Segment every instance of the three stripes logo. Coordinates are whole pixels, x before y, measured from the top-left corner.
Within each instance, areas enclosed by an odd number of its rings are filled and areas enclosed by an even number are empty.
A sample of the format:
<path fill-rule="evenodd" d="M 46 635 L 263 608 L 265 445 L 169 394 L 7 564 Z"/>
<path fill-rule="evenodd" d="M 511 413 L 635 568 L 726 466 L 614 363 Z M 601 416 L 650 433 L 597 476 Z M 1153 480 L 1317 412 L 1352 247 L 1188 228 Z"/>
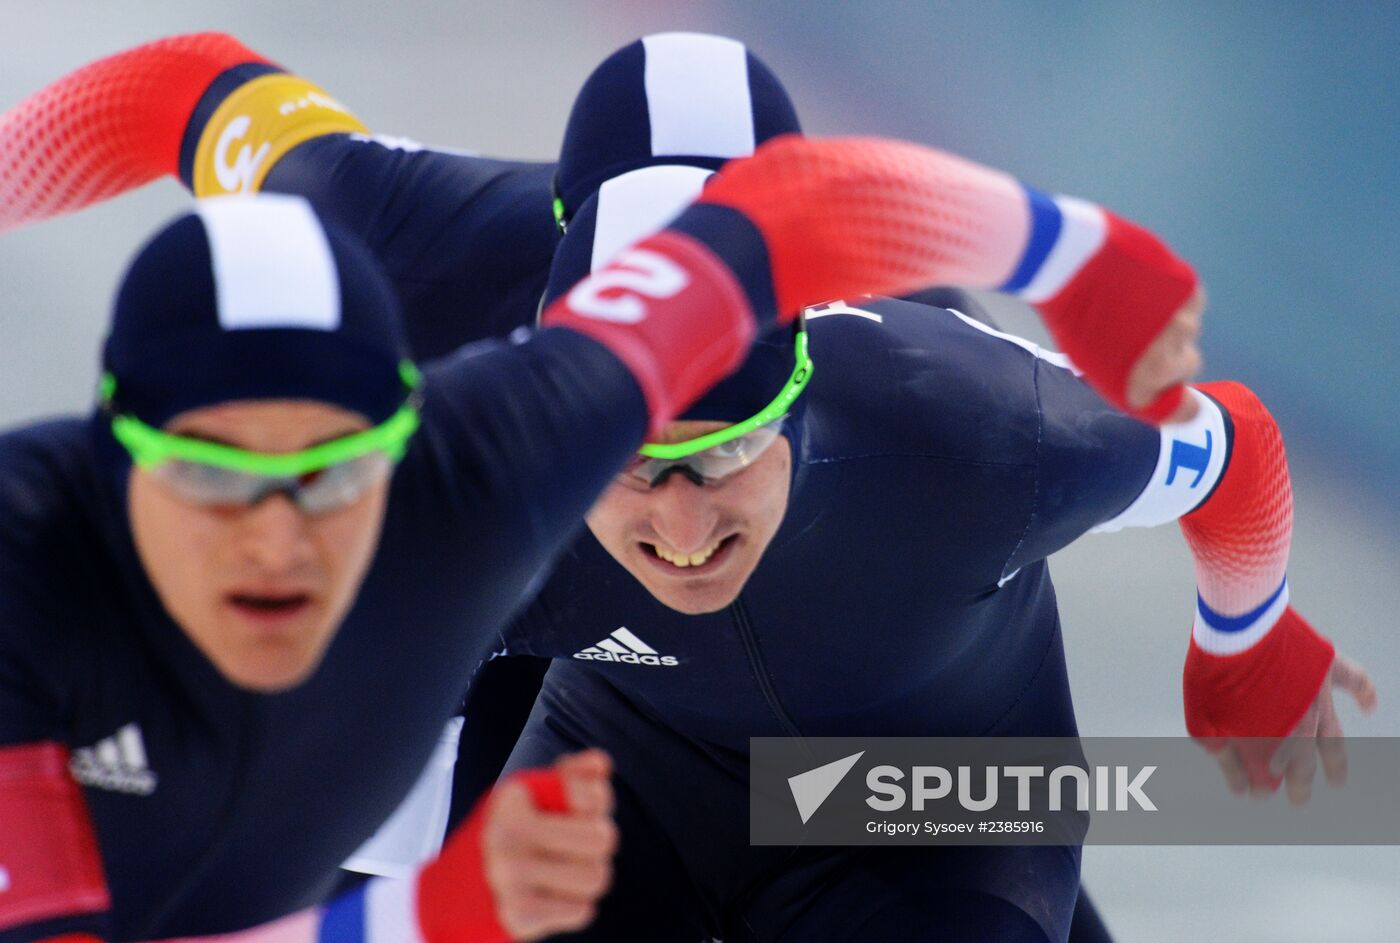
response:
<path fill-rule="evenodd" d="M 86 786 L 136 795 L 146 796 L 153 793 L 157 784 L 157 776 L 149 767 L 139 725 L 132 723 L 124 726 L 111 736 L 103 739 L 93 746 L 75 750 L 70 759 L 70 770 L 75 780 Z"/>
<path fill-rule="evenodd" d="M 574 654 L 573 659 L 651 666 L 676 666 L 680 663 L 675 656 L 662 656 L 653 648 L 645 643 L 625 627 L 620 627 L 598 643 Z"/>

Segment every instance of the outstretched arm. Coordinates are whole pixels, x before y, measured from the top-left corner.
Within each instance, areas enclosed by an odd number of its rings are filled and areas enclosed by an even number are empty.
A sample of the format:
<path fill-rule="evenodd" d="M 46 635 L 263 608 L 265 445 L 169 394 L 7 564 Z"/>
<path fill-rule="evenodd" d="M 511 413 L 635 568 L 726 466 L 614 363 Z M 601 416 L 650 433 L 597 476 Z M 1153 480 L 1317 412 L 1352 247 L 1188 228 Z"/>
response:
<path fill-rule="evenodd" d="M 63 77 L 0 116 L 0 232 L 97 203 L 161 177 L 175 176 L 198 196 L 269 190 L 303 196 L 326 218 L 361 237 L 382 261 L 401 299 L 413 356 L 421 361 L 444 355 L 473 340 L 506 334 L 533 319 L 557 236 L 550 210 L 551 164 L 499 160 L 426 148 L 406 140 L 370 137 L 364 125 L 343 105 L 312 82 L 283 70 L 228 35 L 208 33 L 166 38 L 102 59 Z"/>
<path fill-rule="evenodd" d="M 378 220 L 410 241 L 397 250 L 417 263 L 403 285 L 411 325 L 444 321 L 419 283 L 448 280 L 456 260 L 491 254 L 501 244 L 537 263 L 512 270 L 539 269 L 553 247 L 542 172 L 483 161 L 401 171 L 392 153 L 305 152 L 309 167 L 277 166 L 297 146 L 337 132 L 366 132 L 359 120 L 322 89 L 277 67 L 224 34 L 209 33 L 168 38 L 98 61 L 63 78 L 0 117 L 0 231 L 79 208 L 174 173 L 200 196 L 257 190 L 265 184 L 309 197 L 319 211 L 367 239 L 398 279 L 391 256 L 369 230 Z M 1019 295 L 1037 306 L 1060 345 L 1108 401 L 1148 421 L 1187 417 L 1191 407 L 1181 390 L 1200 362 L 1194 344 L 1203 300 L 1193 271 L 1147 231 L 1089 202 L 1042 193 L 1001 172 L 914 144 L 884 155 L 884 188 L 868 175 L 829 195 L 828 211 L 804 234 L 793 222 L 794 181 L 818 171 L 812 160 L 825 161 L 827 173 L 888 142 L 853 139 L 815 159 L 799 138 L 764 144 L 772 160 L 787 160 L 792 175 L 766 180 L 767 207 L 750 200 L 753 219 L 765 233 L 788 233 L 801 265 L 820 272 L 823 262 L 802 252 L 840 231 L 876 253 L 851 253 L 847 261 L 856 268 L 882 264 L 893 277 L 936 263 L 934 282 L 993 288 Z M 753 188 L 754 179 L 742 170 L 721 176 L 702 199 L 726 204 Z M 812 284 L 815 298 L 826 302 L 849 272 L 830 271 Z M 401 172 L 409 192 L 391 208 L 388 195 Z M 435 274 L 420 260 L 446 253 L 449 264 Z M 871 229 L 869 216 L 875 205 L 891 210 Z M 433 341 L 431 355 L 444 353 L 452 341 Z M 460 330 L 448 335 L 460 340 L 483 334 Z M 405 225 L 425 213 L 432 225 Z M 487 201 L 460 213 L 479 194 Z M 458 232 L 463 219 L 479 221 Z"/>
<path fill-rule="evenodd" d="M 1251 390 L 1236 382 L 1206 383 L 1187 393 L 1201 402 L 1195 422 L 1162 428 L 1158 462 L 1147 486 L 1128 508 L 1098 529 L 1111 531 L 1126 526 L 1149 526 L 1178 519 L 1194 559 L 1199 598 L 1183 680 L 1187 729 L 1217 756 L 1233 789 L 1270 793 L 1286 779 L 1290 798 L 1299 803 L 1308 797 L 1315 768 L 1314 737 L 1330 782 L 1343 778 L 1345 759 L 1330 688 L 1335 684 L 1349 691 L 1366 710 L 1374 709 L 1375 691 L 1364 671 L 1346 659 L 1291 606 L 1286 575 L 1292 528 L 1292 495 L 1282 436 L 1272 416 Z"/>
<path fill-rule="evenodd" d="M 1336 656 L 1331 642 L 1316 632 L 1290 604 L 1286 570 L 1292 527 L 1292 496 L 1282 437 L 1272 416 L 1252 392 L 1238 383 L 1213 383 L 1200 386 L 1228 416 L 1233 428 L 1230 461 L 1211 497 L 1180 520 L 1195 561 L 1199 597 L 1184 677 L 1186 715 L 1189 732 L 1218 754 L 1232 786 L 1242 790 L 1246 781 L 1257 790 L 1271 792 L 1285 777 L 1291 800 L 1306 801 L 1316 765 L 1311 740 L 1317 736 L 1329 781 L 1338 782 L 1346 773 L 1331 692 L 1334 683 L 1345 688 L 1368 711 L 1375 708 L 1375 691 L 1364 671 L 1346 659 Z M 1306 745 L 1275 757 L 1285 736 L 1304 738 Z"/>
<path fill-rule="evenodd" d="M 1251 390 L 1234 382 L 1206 383 L 1185 391 L 1196 407 L 1192 420 L 1149 429 L 1104 406 L 1068 369 L 1040 359 L 1034 385 L 1039 410 L 1034 511 L 1002 576 L 1049 555 L 1089 531 L 1107 532 L 1179 521 L 1194 559 L 1199 597 L 1183 681 L 1188 731 L 1216 753 L 1234 788 L 1272 792 L 1284 778 L 1294 801 L 1306 800 L 1318 751 L 1333 783 L 1343 775 L 1344 761 L 1331 694 L 1333 683 L 1349 691 L 1367 711 L 1374 706 L 1375 693 L 1364 671 L 1345 659 L 1290 606 L 1286 572 L 1292 529 L 1291 487 L 1281 434 L 1271 415 Z"/>
<path fill-rule="evenodd" d="M 91 63 L 54 82 L 0 116 L 0 232 L 82 208 L 134 189 L 165 175 L 178 176 L 186 147 L 185 130 L 207 90 L 224 75 L 255 77 L 282 71 L 227 34 L 201 33 L 158 40 Z M 230 159 L 230 183 L 266 169 L 268 153 L 259 162 L 237 150 L 232 140 L 225 143 Z"/>
<path fill-rule="evenodd" d="M 103 58 L 61 78 L 0 115 L 0 232 L 98 203 L 164 176 L 176 177 L 198 197 L 260 191 L 269 175 L 290 152 L 313 139 L 367 132 L 367 127 L 344 106 L 312 82 L 289 73 L 225 33 L 197 33 L 161 39 Z M 370 216 L 384 196 L 347 190 L 335 206 L 326 205 L 325 193 L 306 194 L 324 216 Z M 334 152 L 310 158 L 317 170 L 303 172 L 303 179 L 323 180 L 343 155 Z M 359 232 L 365 220 L 339 218 L 341 223 Z"/>
<path fill-rule="evenodd" d="M 842 148 L 814 153 L 799 138 L 778 138 L 759 149 L 791 172 L 767 183 L 761 198 L 741 165 L 708 185 L 700 200 L 723 204 L 746 197 L 749 215 L 766 235 L 779 235 L 798 250 L 775 266 L 775 274 L 798 283 L 800 274 L 810 294 L 827 300 L 842 297 L 837 286 L 851 277 L 850 267 L 880 270 L 885 277 L 914 287 L 914 272 L 936 271 L 934 283 L 996 289 L 1018 295 L 1038 307 L 1057 342 L 1101 395 L 1120 408 L 1148 421 L 1188 417 L 1192 410 L 1181 386 L 1199 367 L 1193 341 L 1203 301 L 1194 271 L 1148 231 L 1102 208 L 1080 200 L 1044 194 L 1003 173 L 939 151 L 910 144 L 894 152 L 873 139 L 849 139 Z M 842 164 L 867 164 L 871 149 L 883 150 L 879 175 L 852 172 L 844 186 L 825 196 L 824 214 L 811 220 L 800 209 L 797 182 L 817 172 L 840 174 Z M 842 240 L 853 247 L 835 259 L 830 248 Z M 780 309 L 796 304 L 795 297 L 779 297 Z"/>

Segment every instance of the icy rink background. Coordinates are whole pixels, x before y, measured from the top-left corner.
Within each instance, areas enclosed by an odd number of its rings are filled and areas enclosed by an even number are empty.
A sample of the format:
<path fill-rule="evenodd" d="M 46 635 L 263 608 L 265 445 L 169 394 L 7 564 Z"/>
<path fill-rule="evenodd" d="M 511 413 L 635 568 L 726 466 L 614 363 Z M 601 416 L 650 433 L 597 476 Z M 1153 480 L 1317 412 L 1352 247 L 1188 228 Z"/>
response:
<path fill-rule="evenodd" d="M 168 33 L 221 28 L 338 95 L 374 130 L 501 156 L 550 158 L 557 148 L 569 102 L 589 70 L 611 50 L 647 32 L 689 27 L 746 40 L 784 79 L 810 132 L 894 134 L 950 149 L 1051 189 L 1092 198 L 1147 224 L 1196 264 L 1211 294 L 1204 339 L 1208 378 L 1239 378 L 1257 390 L 1278 416 L 1289 445 L 1297 511 L 1290 583 L 1299 609 L 1372 672 L 1381 693 L 1379 714 L 1363 719 L 1348 700 L 1340 709 L 1348 733 L 1400 736 L 1400 385 L 1394 364 L 1400 342 L 1400 6 L 1393 3 L 1043 4 L 744 3 L 582 2 L 261 2 L 107 3 L 50 0 L 8 3 L 0 51 L 0 109 L 92 58 Z M 1089 848 L 1084 879 L 1119 940 L 1152 943 L 1192 938 L 1281 943 L 1400 941 L 1400 848 Z M 168 181 L 99 208 L 0 238 L 0 426 L 89 407 L 106 308 L 125 260 L 155 226 L 188 203 L 183 190 Z M 1179 678 L 1194 602 L 1190 559 L 1175 527 L 1087 539 L 1054 560 L 1081 731 L 1093 735 L 1173 735 L 1182 732 Z M 1013 330 L 1035 334 L 1039 325 L 1009 310 Z"/>

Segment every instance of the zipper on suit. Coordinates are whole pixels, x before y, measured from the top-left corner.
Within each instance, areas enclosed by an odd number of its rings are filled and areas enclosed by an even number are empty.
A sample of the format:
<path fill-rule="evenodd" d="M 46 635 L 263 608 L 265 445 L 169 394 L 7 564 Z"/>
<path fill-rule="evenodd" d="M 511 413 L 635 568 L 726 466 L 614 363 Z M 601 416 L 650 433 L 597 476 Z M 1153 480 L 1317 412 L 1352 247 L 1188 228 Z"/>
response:
<path fill-rule="evenodd" d="M 730 608 L 738 628 L 740 637 L 745 647 L 752 671 L 762 694 L 771 711 L 790 737 L 801 738 L 801 733 L 784 708 L 772 684 L 770 677 L 763 660 L 741 595 L 732 603 Z"/>

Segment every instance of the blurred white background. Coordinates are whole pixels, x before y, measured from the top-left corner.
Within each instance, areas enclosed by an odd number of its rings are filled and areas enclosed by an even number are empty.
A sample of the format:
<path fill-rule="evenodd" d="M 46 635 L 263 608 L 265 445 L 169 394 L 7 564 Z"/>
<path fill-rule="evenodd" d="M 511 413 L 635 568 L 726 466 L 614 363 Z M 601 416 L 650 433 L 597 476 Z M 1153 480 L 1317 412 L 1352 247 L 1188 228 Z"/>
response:
<path fill-rule="evenodd" d="M 1374 673 L 1382 706 L 1373 718 L 1342 705 L 1349 734 L 1400 736 L 1400 502 L 1400 386 L 1393 363 L 1400 346 L 1400 55 L 1400 7 L 1392 3 L 1317 4 L 931 3 L 555 2 L 251 2 L 47 2 L 8 5 L 0 53 L 0 110 L 90 59 L 171 33 L 220 28 L 338 95 L 375 131 L 507 157 L 552 158 L 573 95 L 592 67 L 613 49 L 650 31 L 693 28 L 743 39 L 782 76 L 810 133 L 884 133 L 920 140 L 1008 170 L 1040 186 L 1098 200 L 1152 227 L 1195 263 L 1212 293 L 1204 341 L 1209 377 L 1245 380 L 1275 409 L 1290 446 L 1297 514 L 1290 580 L 1298 609 Z M 1214 939 L 1279 943 L 1400 941 L 1400 848 L 1092 848 L 1085 853 L 1085 879 L 1110 926 L 1123 941 Z M 188 200 L 169 180 L 85 213 L 0 237 L 0 426 L 90 407 L 107 307 L 121 269 L 139 242 Z M 1195 597 L 1189 557 L 1176 529 L 1088 538 L 1054 561 L 1082 733 L 1088 735 L 1181 734 L 1180 675 Z M 1015 331 L 1039 330 L 1012 312 Z"/>

